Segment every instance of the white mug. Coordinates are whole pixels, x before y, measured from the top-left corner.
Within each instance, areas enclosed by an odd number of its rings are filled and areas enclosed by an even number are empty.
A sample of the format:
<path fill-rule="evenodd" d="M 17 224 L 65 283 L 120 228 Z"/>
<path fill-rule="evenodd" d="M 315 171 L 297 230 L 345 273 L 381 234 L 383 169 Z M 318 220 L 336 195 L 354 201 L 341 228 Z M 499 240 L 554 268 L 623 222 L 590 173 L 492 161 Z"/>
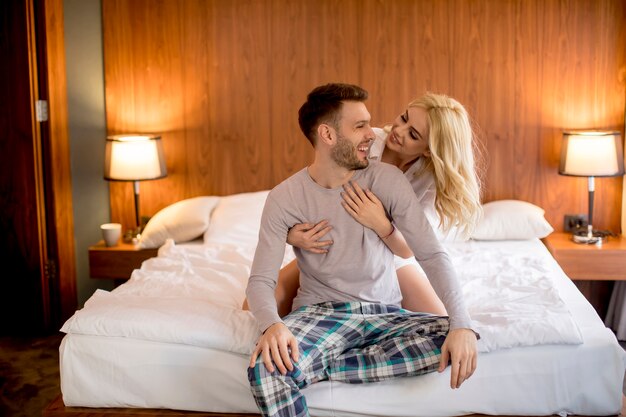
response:
<path fill-rule="evenodd" d="M 103 238 L 107 247 L 117 246 L 121 236 L 121 223 L 107 223 L 100 226 L 102 233 Z"/>

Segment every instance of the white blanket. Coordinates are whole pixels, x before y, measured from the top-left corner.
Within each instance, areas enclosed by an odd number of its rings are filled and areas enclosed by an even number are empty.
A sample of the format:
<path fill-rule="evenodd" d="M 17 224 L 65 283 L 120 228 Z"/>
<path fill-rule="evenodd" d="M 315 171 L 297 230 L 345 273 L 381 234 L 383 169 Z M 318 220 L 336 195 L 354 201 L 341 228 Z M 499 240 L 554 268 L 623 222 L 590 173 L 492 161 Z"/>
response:
<path fill-rule="evenodd" d="M 145 261 L 140 270 L 135 270 L 128 282 L 111 292 L 99 290 L 63 325 L 62 332 L 78 334 L 126 337 L 136 339 L 208 347 L 245 354 L 250 353 L 259 334 L 252 315 L 241 308 L 253 253 L 254 245 L 236 246 L 224 243 L 211 243 L 204 245 L 176 245 L 170 240 L 159 251 L 158 257 Z M 543 344 L 582 344 L 581 334 L 550 279 L 554 266 L 546 261 L 503 249 L 478 250 L 474 242 L 446 244 L 458 272 L 475 329 L 480 333 L 479 351 L 484 352 L 505 348 Z M 285 264 L 293 258 L 293 252 L 288 250 L 284 260 Z"/>

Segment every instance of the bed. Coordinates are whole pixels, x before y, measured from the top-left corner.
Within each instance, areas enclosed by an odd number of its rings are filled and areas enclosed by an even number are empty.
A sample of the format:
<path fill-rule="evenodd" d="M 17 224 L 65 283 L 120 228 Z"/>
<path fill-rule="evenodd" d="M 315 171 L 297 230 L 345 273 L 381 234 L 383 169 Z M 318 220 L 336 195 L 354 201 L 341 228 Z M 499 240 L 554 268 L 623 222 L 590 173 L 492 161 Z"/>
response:
<path fill-rule="evenodd" d="M 261 212 L 267 191 L 212 198 L 209 207 L 194 210 L 209 221 L 195 227 L 205 229 L 200 239 L 178 244 L 172 237 L 175 225 L 160 235 L 165 241 L 156 257 L 145 261 L 128 282 L 110 292 L 99 290 L 63 326 L 64 337 L 60 347 L 61 390 L 65 407 L 174 409 L 218 413 L 258 413 L 245 378 L 248 359 L 258 333 L 252 314 L 240 308 L 255 247 Z M 304 390 L 313 416 L 450 416 L 471 414 L 510 415 L 612 415 L 620 414 L 626 355 L 610 331 L 536 236 L 524 239 L 472 240 L 465 242 L 449 239 L 445 243 L 458 272 L 474 324 L 480 333 L 478 369 L 458 391 L 449 389 L 449 367 L 444 373 L 353 386 L 330 380 L 315 384 Z M 287 248 L 284 264 L 293 259 L 293 251 Z"/>

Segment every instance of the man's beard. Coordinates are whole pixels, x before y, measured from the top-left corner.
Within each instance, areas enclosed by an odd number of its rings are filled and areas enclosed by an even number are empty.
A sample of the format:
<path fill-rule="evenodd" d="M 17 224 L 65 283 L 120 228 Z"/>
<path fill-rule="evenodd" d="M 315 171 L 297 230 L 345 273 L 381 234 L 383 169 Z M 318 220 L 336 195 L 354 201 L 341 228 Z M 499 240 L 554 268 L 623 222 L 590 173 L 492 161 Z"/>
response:
<path fill-rule="evenodd" d="M 350 170 L 358 170 L 366 168 L 370 161 L 367 158 L 361 161 L 358 157 L 356 147 L 348 140 L 338 134 L 337 143 L 332 150 L 331 157 L 337 165 Z"/>

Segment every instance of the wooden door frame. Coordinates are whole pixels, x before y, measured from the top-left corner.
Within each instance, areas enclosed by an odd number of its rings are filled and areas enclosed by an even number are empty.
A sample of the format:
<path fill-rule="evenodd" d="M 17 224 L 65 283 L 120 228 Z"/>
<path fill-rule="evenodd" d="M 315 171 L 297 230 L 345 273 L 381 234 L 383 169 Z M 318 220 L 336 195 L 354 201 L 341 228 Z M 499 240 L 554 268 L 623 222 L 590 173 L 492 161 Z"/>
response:
<path fill-rule="evenodd" d="M 40 272 L 39 286 L 41 293 L 41 328 L 46 332 L 56 331 L 75 311 L 77 306 L 73 215 L 68 124 L 63 13 L 63 0 L 26 0 L 26 18 L 28 50 L 32 130 L 37 223 L 39 246 Z M 39 100 L 47 102 L 47 120 L 39 121 L 36 114 L 36 104 Z"/>
<path fill-rule="evenodd" d="M 43 157 L 44 186 L 45 190 L 47 248 L 49 257 L 54 263 L 48 262 L 47 272 L 50 319 L 51 330 L 56 329 L 76 311 L 77 306 L 73 211 L 68 116 L 63 9 L 63 0 L 34 0 L 37 10 L 38 26 L 37 45 L 39 65 L 39 85 L 40 97 L 48 102 L 48 121 L 41 124 Z"/>

